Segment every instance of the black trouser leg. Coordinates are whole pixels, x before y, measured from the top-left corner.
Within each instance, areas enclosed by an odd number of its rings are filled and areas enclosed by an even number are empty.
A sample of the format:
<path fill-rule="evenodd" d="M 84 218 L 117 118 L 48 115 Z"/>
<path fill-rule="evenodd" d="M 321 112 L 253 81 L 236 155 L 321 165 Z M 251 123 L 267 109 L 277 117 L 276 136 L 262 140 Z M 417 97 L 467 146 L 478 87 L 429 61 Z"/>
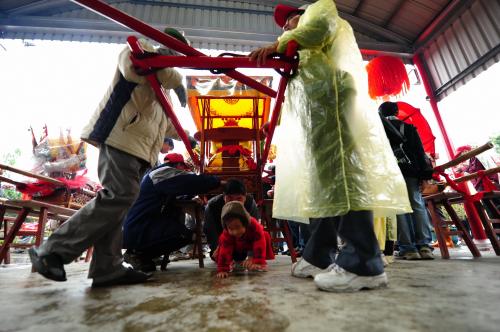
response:
<path fill-rule="evenodd" d="M 169 239 L 168 241 L 163 243 L 159 243 L 149 247 L 144 248 L 138 251 L 137 252 L 140 257 L 144 259 L 153 259 L 159 257 L 163 255 L 168 255 L 173 252 L 182 248 L 189 244 L 193 243 L 192 237 L 185 237 L 177 237 Z"/>
<path fill-rule="evenodd" d="M 392 241 L 386 240 L 385 244 L 385 248 L 383 252 L 385 256 L 393 256 L 394 252 L 394 241 Z"/>
<path fill-rule="evenodd" d="M 337 225 L 340 218 L 338 217 L 334 217 L 330 218 L 326 218 L 310 219 L 310 229 L 311 235 L 307 243 L 303 252 L 303 257 L 306 261 L 315 266 L 324 269 L 333 263 L 337 249 Z"/>
<path fill-rule="evenodd" d="M 338 230 L 339 237 L 345 241 L 345 245 L 341 250 L 335 261 L 336 264 L 348 271 L 363 276 L 371 276 L 378 275 L 384 272 L 383 263 L 380 254 L 380 250 L 373 228 L 373 213 L 370 211 L 349 211 L 346 215 L 342 216 Z"/>
<path fill-rule="evenodd" d="M 223 231 L 222 226 L 220 223 L 216 225 L 216 224 L 205 222 L 203 228 L 203 230 L 206 236 L 208 245 L 209 245 L 211 251 L 211 255 L 215 251 L 218 245 L 218 242 L 219 236 L 222 232 Z"/>

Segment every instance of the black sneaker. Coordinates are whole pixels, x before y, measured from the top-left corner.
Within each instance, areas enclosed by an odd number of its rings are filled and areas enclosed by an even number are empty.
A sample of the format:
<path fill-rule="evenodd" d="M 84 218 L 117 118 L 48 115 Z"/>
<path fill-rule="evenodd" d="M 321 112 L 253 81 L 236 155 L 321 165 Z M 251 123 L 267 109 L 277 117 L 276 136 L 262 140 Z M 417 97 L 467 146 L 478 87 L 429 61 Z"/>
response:
<path fill-rule="evenodd" d="M 37 272 L 46 278 L 51 280 L 58 281 L 67 281 L 63 263 L 62 260 L 58 255 L 54 254 L 39 256 L 36 248 L 33 247 L 28 250 L 29 255 L 32 265 Z"/>
<path fill-rule="evenodd" d="M 153 259 L 149 258 L 147 258 L 139 254 L 128 253 L 128 250 L 124 255 L 124 261 L 132 266 L 134 269 L 139 270 L 143 272 L 152 272 L 156 271 L 156 265 Z"/>
<path fill-rule="evenodd" d="M 95 288 L 98 287 L 106 287 L 120 285 L 129 285 L 142 283 L 152 277 L 152 273 L 146 273 L 132 269 L 133 268 L 127 268 L 124 274 L 120 276 L 113 279 L 101 282 L 97 282 L 94 280 L 91 286 Z"/>

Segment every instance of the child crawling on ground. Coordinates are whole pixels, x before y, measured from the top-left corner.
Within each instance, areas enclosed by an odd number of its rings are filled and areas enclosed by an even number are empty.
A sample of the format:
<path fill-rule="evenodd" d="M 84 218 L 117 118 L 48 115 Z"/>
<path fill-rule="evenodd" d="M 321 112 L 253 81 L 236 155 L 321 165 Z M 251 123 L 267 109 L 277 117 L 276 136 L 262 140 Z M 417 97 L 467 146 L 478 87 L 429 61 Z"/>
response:
<path fill-rule="evenodd" d="M 219 238 L 218 250 L 216 259 L 217 265 L 217 278 L 227 278 L 231 271 L 243 270 L 267 271 L 266 259 L 274 259 L 270 237 L 257 220 L 249 215 L 240 201 L 232 201 L 225 204 L 222 210 L 221 217 L 223 227 L 223 231 Z"/>

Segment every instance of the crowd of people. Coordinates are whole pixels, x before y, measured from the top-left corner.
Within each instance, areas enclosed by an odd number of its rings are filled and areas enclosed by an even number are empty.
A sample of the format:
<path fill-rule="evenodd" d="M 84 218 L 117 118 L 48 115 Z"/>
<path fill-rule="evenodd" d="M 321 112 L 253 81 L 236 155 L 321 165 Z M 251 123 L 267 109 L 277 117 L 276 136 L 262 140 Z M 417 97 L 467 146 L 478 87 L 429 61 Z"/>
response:
<path fill-rule="evenodd" d="M 368 94 L 367 78 L 351 26 L 339 16 L 333 0 L 319 0 L 313 4 L 299 8 L 279 4 L 274 12 L 275 21 L 285 31 L 274 44 L 254 50 L 248 56 L 261 66 L 270 54 L 284 52 L 290 40 L 297 42 L 300 61 L 297 75 L 290 79 L 279 125 L 290 134 L 276 139 L 277 152 L 276 166 L 265 194 L 274 199 L 272 214 L 274 218 L 290 221 L 301 257 L 291 270 L 292 276 L 302 278 L 313 277 L 318 288 L 328 291 L 351 291 L 383 287 L 388 283 L 380 243 L 392 243 L 385 235 L 378 239 L 374 230 L 374 218 L 397 218 L 397 241 L 400 257 L 406 259 L 432 259 L 431 228 L 419 188 L 419 182 L 433 175 L 414 127 L 396 119 L 397 105 L 388 101 L 379 107 L 380 118 Z M 53 233 L 43 245 L 29 250 L 33 267 L 47 279 L 66 281 L 64 267 L 93 245 L 94 251 L 89 271 L 93 288 L 145 282 L 156 268 L 155 260 L 193 242 L 193 231 L 186 226 L 186 215 L 174 202 L 181 197 L 190 199 L 223 187 L 223 193 L 210 199 L 204 209 L 204 228 L 211 257 L 217 264 L 217 278 L 225 278 L 237 270 L 267 270 L 266 260 L 274 257 L 269 235 L 259 222 L 260 215 L 254 198 L 247 193 L 243 183 L 235 179 L 224 181 L 214 175 L 196 174 L 182 155 L 172 152 L 173 142 L 178 136 L 143 75 L 137 73 L 131 62 L 129 49 L 125 48 L 120 54 L 113 82 L 82 135 L 83 139 L 99 148 L 99 177 L 103 188 L 96 197 Z M 172 89 L 183 99 L 182 77 L 173 67 L 157 70 L 156 75 L 165 90 Z M 173 50 L 155 48 L 145 40 L 140 45 L 150 53 L 175 54 Z M 183 42 L 189 42 L 177 31 L 168 28 L 167 33 Z M 159 152 L 167 153 L 163 163 L 157 162 Z M 131 265 L 125 265 L 121 249 L 126 249 L 125 258 Z"/>

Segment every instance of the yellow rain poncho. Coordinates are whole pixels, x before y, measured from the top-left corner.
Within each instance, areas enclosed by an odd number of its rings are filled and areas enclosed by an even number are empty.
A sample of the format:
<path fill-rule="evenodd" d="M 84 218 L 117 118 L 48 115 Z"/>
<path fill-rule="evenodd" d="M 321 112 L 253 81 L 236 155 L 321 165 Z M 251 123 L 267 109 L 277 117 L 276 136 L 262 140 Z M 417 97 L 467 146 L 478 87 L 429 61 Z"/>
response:
<path fill-rule="evenodd" d="M 367 77 L 352 29 L 348 23 L 339 17 L 333 0 L 320 0 L 307 8 L 295 29 L 283 33 L 279 40 L 278 52 L 283 52 L 291 39 L 298 42 L 300 59 L 298 73 L 288 84 L 279 130 L 276 140 L 277 149 L 275 197 L 272 217 L 307 222 L 309 218 L 340 216 L 352 210 L 371 210 L 380 216 L 411 212 L 406 186 L 386 136 L 374 103 L 369 99 Z"/>

